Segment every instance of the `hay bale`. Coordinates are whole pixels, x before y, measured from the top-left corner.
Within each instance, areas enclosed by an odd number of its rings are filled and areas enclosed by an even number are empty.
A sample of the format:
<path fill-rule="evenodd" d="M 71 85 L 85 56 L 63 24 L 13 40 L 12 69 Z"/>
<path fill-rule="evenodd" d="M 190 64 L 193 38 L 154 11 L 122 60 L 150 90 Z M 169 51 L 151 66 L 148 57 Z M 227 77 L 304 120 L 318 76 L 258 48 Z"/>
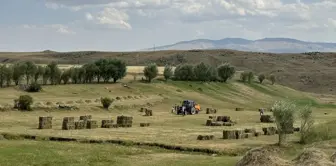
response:
<path fill-rule="evenodd" d="M 146 109 L 145 112 L 145 116 L 153 116 L 153 111 L 152 110 Z"/>
<path fill-rule="evenodd" d="M 329 158 L 324 152 L 317 149 L 311 148 L 312 149 L 307 149 L 296 158 L 292 161 L 295 162 L 295 165 L 300 166 L 335 166 L 336 164 L 330 161 Z"/>
<path fill-rule="evenodd" d="M 75 124 L 75 129 L 85 129 L 86 127 L 86 122 L 82 120 L 78 120 L 80 121 L 76 121 Z"/>
<path fill-rule="evenodd" d="M 209 116 L 209 119 L 216 120 L 217 120 L 217 116 Z"/>
<path fill-rule="evenodd" d="M 63 120 L 62 126 L 62 130 L 71 130 L 75 129 L 75 126 L 74 117 L 64 117 Z"/>
<path fill-rule="evenodd" d="M 235 124 L 236 123 L 229 122 L 225 122 L 224 121 L 223 126 L 234 126 Z"/>
<path fill-rule="evenodd" d="M 92 102 L 91 100 L 85 100 L 85 103 L 89 103 L 88 104 Z"/>
<path fill-rule="evenodd" d="M 259 132 L 255 132 L 254 135 L 256 137 L 260 137 L 258 136 L 262 135 L 262 132 L 258 131 Z"/>
<path fill-rule="evenodd" d="M 264 133 L 264 135 L 272 135 L 276 134 L 276 130 L 277 131 L 275 127 L 263 127 L 262 129 Z"/>
<path fill-rule="evenodd" d="M 291 163 L 276 156 L 278 154 L 275 151 L 265 147 L 261 148 L 256 148 L 251 150 L 247 152 L 241 160 L 240 159 L 236 165 L 237 166 L 289 166 L 293 165 Z"/>
<path fill-rule="evenodd" d="M 207 120 L 206 122 L 206 126 L 211 126 L 211 125 L 213 121 L 214 120 Z"/>
<path fill-rule="evenodd" d="M 244 130 L 236 129 L 235 131 L 234 129 L 236 139 L 240 139 L 244 138 Z"/>
<path fill-rule="evenodd" d="M 300 131 L 300 127 L 297 127 L 293 129 L 295 132 L 299 132 Z"/>
<path fill-rule="evenodd" d="M 92 119 L 92 115 L 82 115 L 84 116 L 80 116 L 79 119 L 82 120 L 86 121 Z"/>
<path fill-rule="evenodd" d="M 140 123 L 140 127 L 149 127 L 150 125 L 150 123 Z"/>
<path fill-rule="evenodd" d="M 244 111 L 244 108 L 237 108 L 234 110 L 239 111 Z"/>
<path fill-rule="evenodd" d="M 113 120 L 102 120 L 101 124 L 101 128 L 112 128 L 112 126 L 114 122 Z"/>
<path fill-rule="evenodd" d="M 93 129 L 98 128 L 98 124 L 96 120 L 90 120 L 92 119 L 88 120 L 87 119 L 87 123 L 86 128 L 89 129 Z"/>
<path fill-rule="evenodd" d="M 217 109 L 211 108 L 206 108 L 206 114 L 216 114 L 217 113 Z"/>
<path fill-rule="evenodd" d="M 245 133 L 243 134 L 244 136 L 242 137 L 246 138 L 250 138 L 254 136 L 254 133 Z"/>
<path fill-rule="evenodd" d="M 231 120 L 230 116 L 217 116 L 217 120 L 216 118 L 217 121 L 226 122 L 231 122 Z"/>
<path fill-rule="evenodd" d="M 235 131 L 231 130 L 223 130 L 223 139 L 236 139 Z"/>
<path fill-rule="evenodd" d="M 123 116 L 118 116 L 117 119 L 117 123 L 119 127 L 132 127 L 133 119 L 133 117 Z"/>
<path fill-rule="evenodd" d="M 213 140 L 214 139 L 214 135 L 198 135 L 197 140 Z"/>
<path fill-rule="evenodd" d="M 211 122 L 210 126 L 223 126 L 223 123 L 221 122 Z"/>
<path fill-rule="evenodd" d="M 52 117 L 48 116 L 49 117 L 39 117 L 39 122 L 38 129 L 52 129 Z"/>
<path fill-rule="evenodd" d="M 261 115 L 260 118 L 260 122 L 265 123 L 274 123 L 274 120 L 272 116 L 270 115 Z"/>
<path fill-rule="evenodd" d="M 243 131 L 246 133 L 255 133 L 256 131 L 256 129 L 254 128 L 247 128 Z"/>

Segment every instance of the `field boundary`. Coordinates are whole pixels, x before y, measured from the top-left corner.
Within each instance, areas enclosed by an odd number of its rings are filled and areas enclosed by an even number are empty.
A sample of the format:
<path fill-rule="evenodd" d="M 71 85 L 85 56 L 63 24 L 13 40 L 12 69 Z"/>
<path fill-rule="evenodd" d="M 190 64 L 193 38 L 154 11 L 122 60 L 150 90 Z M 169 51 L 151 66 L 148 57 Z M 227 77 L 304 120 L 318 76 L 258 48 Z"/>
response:
<path fill-rule="evenodd" d="M 46 141 L 67 142 L 77 142 L 81 143 L 98 144 L 115 144 L 125 146 L 141 146 L 154 147 L 169 150 L 183 152 L 201 153 L 202 154 L 212 155 L 214 154 L 224 156 L 239 156 L 245 154 L 249 149 L 245 149 L 241 151 L 233 151 L 231 152 L 215 150 L 207 148 L 197 148 L 182 146 L 169 145 L 167 144 L 150 142 L 139 142 L 127 140 L 109 140 L 87 139 L 81 139 L 66 137 L 44 136 L 33 135 L 27 134 L 14 134 L 6 132 L 0 134 L 1 137 L 2 135 L 4 139 L 11 140 L 22 140 L 26 139 L 27 140 Z"/>

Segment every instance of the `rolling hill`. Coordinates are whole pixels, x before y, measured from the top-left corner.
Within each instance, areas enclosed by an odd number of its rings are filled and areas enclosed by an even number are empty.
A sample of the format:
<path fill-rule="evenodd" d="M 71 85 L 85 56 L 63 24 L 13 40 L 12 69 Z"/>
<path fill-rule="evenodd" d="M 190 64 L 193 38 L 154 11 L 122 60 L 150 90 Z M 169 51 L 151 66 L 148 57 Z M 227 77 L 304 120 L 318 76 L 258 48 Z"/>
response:
<path fill-rule="evenodd" d="M 250 40 L 239 38 L 225 38 L 218 40 L 200 39 L 187 41 L 183 41 L 170 45 L 161 46 L 154 48 L 157 50 L 179 50 L 202 49 L 231 49 L 243 51 L 271 52 L 272 53 L 293 53 L 312 52 L 316 51 L 323 52 L 336 52 L 336 43 L 309 42 L 288 38 L 267 38 L 255 40 Z M 154 50 L 152 48 L 144 50 Z"/>

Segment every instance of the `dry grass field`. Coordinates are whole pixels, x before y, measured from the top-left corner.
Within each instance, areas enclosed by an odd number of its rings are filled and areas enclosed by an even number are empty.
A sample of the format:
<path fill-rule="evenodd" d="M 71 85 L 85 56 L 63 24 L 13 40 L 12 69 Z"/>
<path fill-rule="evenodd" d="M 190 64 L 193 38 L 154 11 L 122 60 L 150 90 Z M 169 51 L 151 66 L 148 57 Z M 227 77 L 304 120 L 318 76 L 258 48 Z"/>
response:
<path fill-rule="evenodd" d="M 31 60 L 38 64 L 46 64 L 52 61 L 69 66 L 66 64 L 82 64 L 94 61 L 101 58 L 116 58 L 125 60 L 128 66 L 143 66 L 151 62 L 155 62 L 160 66 L 167 64 L 177 65 L 183 63 L 195 64 L 201 62 L 213 65 L 217 65 L 223 62 L 229 62 L 236 66 L 238 71 L 251 70 L 257 73 L 275 74 L 279 84 L 293 88 L 297 90 L 316 93 L 331 94 L 336 95 L 336 76 L 334 73 L 336 69 L 336 53 L 313 53 L 291 54 L 278 54 L 254 52 L 247 52 L 231 50 L 214 50 L 184 51 L 170 50 L 168 51 L 144 52 L 100 52 L 94 51 L 72 52 L 54 52 L 50 51 L 40 52 L 0 52 L 0 63 L 11 63 L 19 61 Z"/>
<path fill-rule="evenodd" d="M 238 140 L 223 140 L 223 130 L 230 129 L 236 129 L 255 128 L 260 131 L 263 126 L 274 126 L 274 124 L 260 123 L 258 108 L 270 108 L 275 101 L 283 99 L 290 99 L 300 106 L 311 103 L 313 106 L 316 123 L 324 123 L 336 119 L 335 109 L 336 105 L 330 104 L 335 101 L 335 96 L 314 94 L 298 91 L 278 84 L 272 85 L 267 81 L 262 85 L 258 83 L 246 84 L 237 81 L 238 75 L 228 83 L 210 83 L 161 81 L 157 80 L 150 84 L 132 80 L 133 76 L 129 75 L 124 79 L 120 82 L 127 83 L 130 88 L 123 87 L 121 83 L 113 84 L 88 84 L 44 86 L 42 92 L 30 93 L 34 100 L 34 111 L 30 112 L 10 111 L 13 104 L 14 99 L 23 94 L 29 94 L 14 87 L 0 89 L 0 103 L 2 112 L 0 112 L 0 133 L 23 134 L 42 136 L 55 136 L 84 139 L 111 140 L 118 140 L 153 143 L 195 148 L 204 148 L 219 151 L 229 155 L 239 155 L 235 157 L 223 156 L 218 157 L 184 153 L 175 151 L 168 151 L 152 148 L 128 147 L 113 145 L 84 144 L 76 143 L 51 143 L 35 141 L 0 141 L 0 163 L 8 163 L 8 165 L 42 165 L 48 163 L 52 165 L 112 165 L 161 165 L 234 165 L 248 149 L 256 147 L 277 143 L 277 135 L 255 137 Z M 116 121 L 116 117 L 120 115 L 133 116 L 133 128 L 104 128 L 77 130 L 61 130 L 63 117 L 73 116 L 78 120 L 80 115 L 92 115 L 94 120 L 98 120 L 99 128 L 102 119 L 112 119 Z M 179 104 L 186 99 L 194 100 L 201 105 L 203 111 L 197 115 L 180 116 L 171 113 L 171 109 L 174 104 Z M 216 127 L 204 126 L 210 114 L 205 114 L 205 108 L 218 108 L 218 115 L 226 115 L 231 117 L 237 124 L 231 127 L 221 126 Z M 37 129 L 39 116 L 53 116 L 53 128 L 42 130 Z M 121 100 L 114 101 L 109 110 L 102 109 L 99 99 L 106 96 L 113 98 L 120 97 Z M 59 110 L 57 107 L 59 103 L 78 107 L 78 110 Z M 138 110 L 146 106 L 153 110 L 153 116 L 147 117 Z M 210 134 L 215 136 L 214 140 L 198 141 L 196 136 Z M 24 158 L 30 158 L 20 163 L 10 158 L 17 153 L 22 154 Z M 296 141 L 298 138 L 297 133 L 290 136 L 289 140 Z M 137 72 L 141 67 L 129 67 L 129 71 Z M 150 123 L 150 127 L 140 127 L 139 123 Z M 244 111 L 234 111 L 238 107 L 244 108 Z M 299 121 L 295 121 L 295 126 L 299 126 Z M 139 74 L 137 79 L 142 78 Z M 297 155 L 296 151 L 291 153 Z M 270 111 L 265 114 L 272 114 Z"/>

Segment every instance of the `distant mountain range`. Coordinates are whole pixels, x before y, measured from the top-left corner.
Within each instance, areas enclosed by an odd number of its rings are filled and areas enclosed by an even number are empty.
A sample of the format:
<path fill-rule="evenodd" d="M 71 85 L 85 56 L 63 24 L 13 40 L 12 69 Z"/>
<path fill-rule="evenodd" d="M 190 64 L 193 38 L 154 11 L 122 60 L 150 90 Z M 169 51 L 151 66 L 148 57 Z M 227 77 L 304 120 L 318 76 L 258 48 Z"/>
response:
<path fill-rule="evenodd" d="M 204 49 L 230 49 L 244 51 L 262 52 L 279 53 L 290 53 L 317 52 L 336 52 L 336 43 L 309 42 L 288 38 L 267 38 L 256 40 L 249 40 L 241 38 L 223 38 L 225 39 L 218 40 L 200 39 L 188 41 L 183 41 L 170 45 L 160 46 L 155 48 L 155 50 L 181 50 Z M 154 49 L 149 47 L 148 49 L 144 49 L 144 51 L 151 51 Z"/>

